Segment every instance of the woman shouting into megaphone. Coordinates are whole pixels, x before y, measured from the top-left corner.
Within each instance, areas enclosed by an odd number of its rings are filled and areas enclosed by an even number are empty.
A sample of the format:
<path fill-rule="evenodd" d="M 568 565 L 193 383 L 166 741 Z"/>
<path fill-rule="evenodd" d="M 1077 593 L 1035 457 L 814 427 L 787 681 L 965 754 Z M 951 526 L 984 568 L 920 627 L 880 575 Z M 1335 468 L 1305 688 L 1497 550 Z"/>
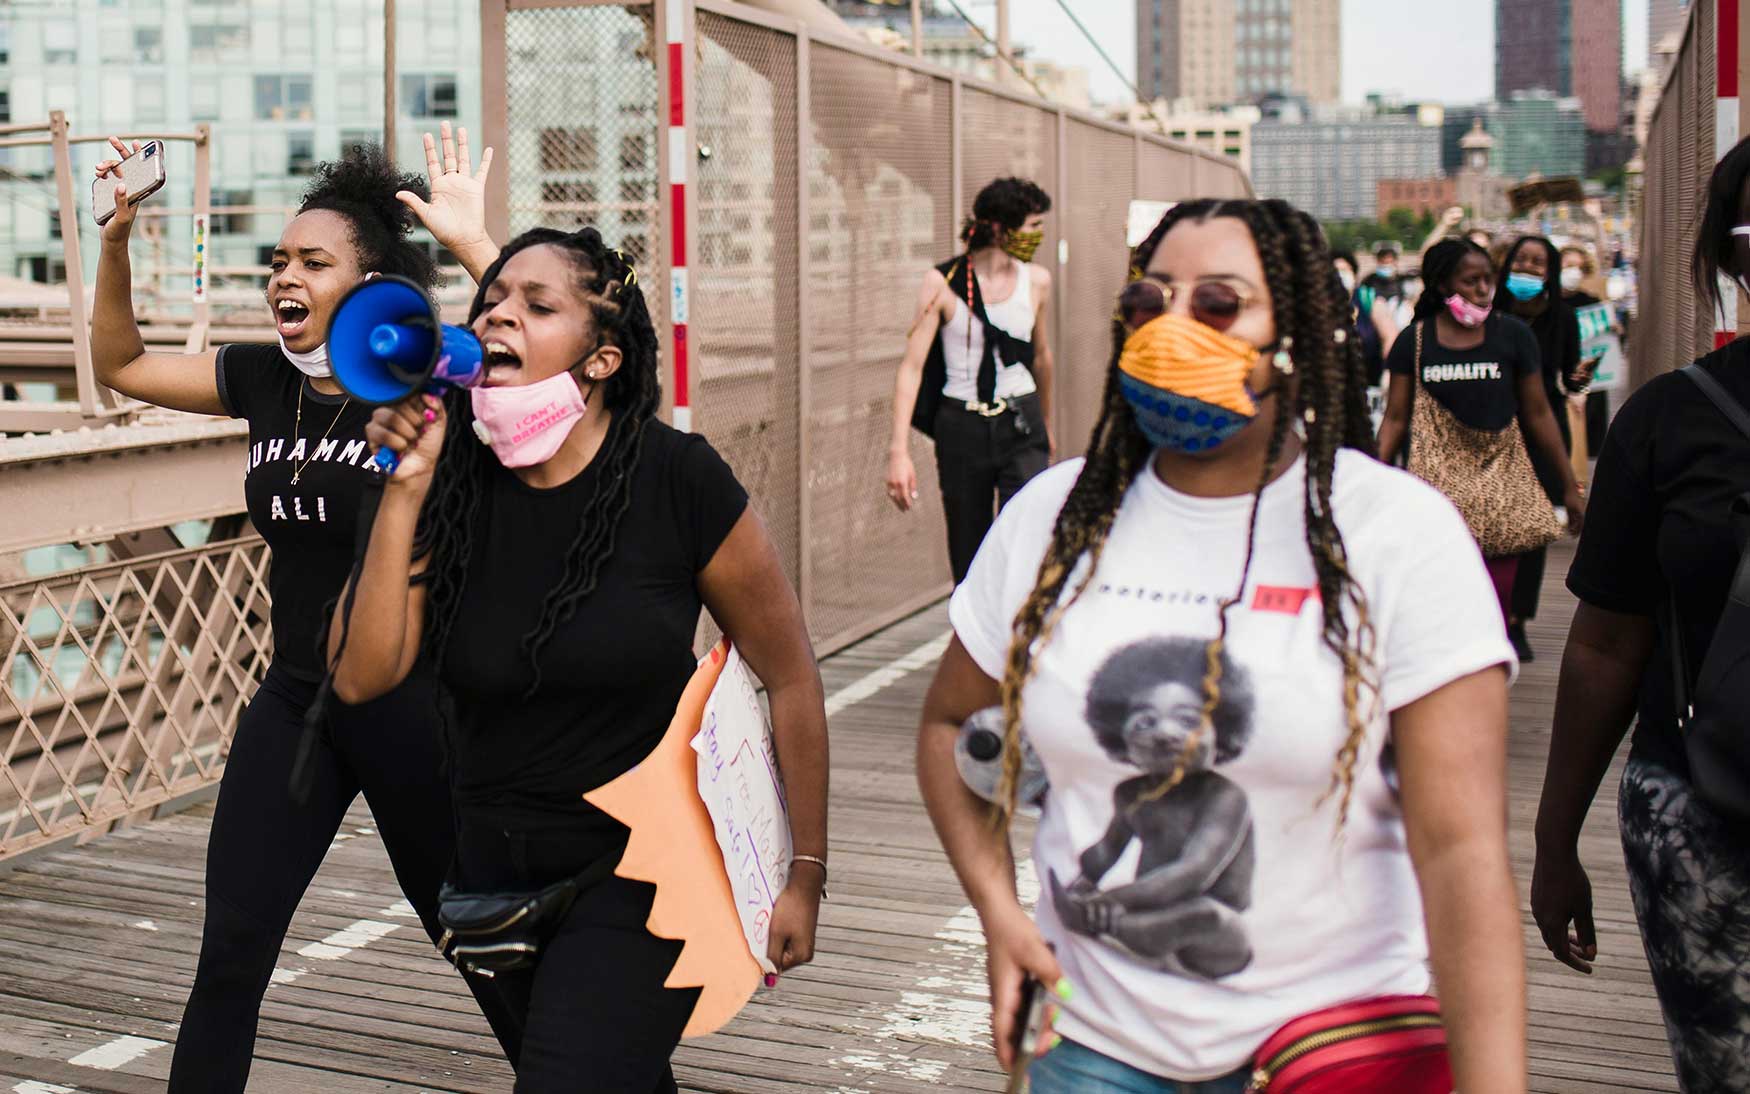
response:
<path fill-rule="evenodd" d="M 260 1006 L 292 915 L 356 795 L 364 792 L 404 893 L 435 940 L 438 889 L 453 854 L 454 829 L 429 675 L 417 674 L 362 707 L 335 707 L 307 759 L 309 793 L 295 801 L 287 784 L 305 717 L 323 673 L 323 610 L 341 590 L 353 559 L 359 506 L 366 485 L 376 474 L 364 433 L 370 409 L 346 398 L 330 375 L 326 341 L 329 316 L 338 300 L 364 277 L 394 274 L 428 287 L 437 279 L 432 259 L 409 235 L 417 215 L 476 275 L 489 259 L 480 239 L 450 231 L 474 222 L 491 156 L 487 149 L 477 176 L 469 168 L 465 131 L 458 149 L 445 124 L 441 165 L 431 136 L 426 138 L 431 182 L 400 174 L 374 145 L 321 166 L 275 248 L 266 291 L 278 344 L 234 344 L 195 354 L 147 352 L 132 312 L 128 243 L 136 213 L 118 184 L 117 214 L 103 227 L 93 320 L 93 358 L 98 380 L 125 395 L 171 409 L 247 419 L 250 454 L 244 490 L 249 516 L 271 550 L 273 661 L 234 730 L 209 837 L 205 918 L 199 963 L 179 1033 L 169 1083 L 170 1091 L 242 1092 L 249 1074 Z M 495 985 L 470 982 L 508 1055 L 516 1060 L 516 1028 Z M 98 178 L 111 176 L 118 160 L 99 165 Z M 112 140 L 121 159 L 131 150 Z"/>
<path fill-rule="evenodd" d="M 787 885 L 774 906 L 767 957 L 781 971 L 810 960 L 825 877 L 827 749 L 823 691 L 800 608 L 769 535 L 732 471 L 706 440 L 658 422 L 657 338 L 633 266 L 592 228 L 574 233 L 538 228 L 515 239 L 486 272 L 469 315 L 488 370 L 481 385 L 379 409 L 366 435 L 398 456 L 348 608 L 333 622 L 334 692 L 350 702 L 368 702 L 396 687 L 421 662 L 440 672 L 459 829 L 455 889 L 479 897 L 444 899 L 446 924 L 453 905 L 506 901 L 535 908 L 544 928 L 495 942 L 501 952 L 520 946 L 519 965 L 499 974 L 524 1027 L 517 1091 L 674 1091 L 670 1060 L 700 992 L 664 986 L 683 945 L 648 930 L 657 886 L 612 874 L 627 847 L 628 828 L 583 798 L 643 762 L 663 738 L 694 669 L 693 639 L 703 605 L 767 686 L 795 854 Z M 684 900 L 706 899 L 710 878 L 678 877 Z"/>

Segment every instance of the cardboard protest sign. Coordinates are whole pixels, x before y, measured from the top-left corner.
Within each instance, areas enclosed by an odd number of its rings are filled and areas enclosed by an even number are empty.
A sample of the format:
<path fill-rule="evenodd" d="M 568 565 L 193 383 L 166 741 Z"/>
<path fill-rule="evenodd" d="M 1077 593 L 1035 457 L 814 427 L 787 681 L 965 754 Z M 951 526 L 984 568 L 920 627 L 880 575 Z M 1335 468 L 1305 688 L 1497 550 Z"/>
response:
<path fill-rule="evenodd" d="M 690 742 L 697 758 L 698 792 L 712 818 L 749 951 L 767 973 L 778 972 L 766 955 L 773 908 L 787 881 L 792 855 L 791 834 L 784 791 L 770 725 L 740 653 L 733 648 L 705 707 L 700 731 Z"/>
<path fill-rule="evenodd" d="M 1582 363 L 1599 360 L 1591 385 L 1593 390 L 1610 390 L 1622 387 L 1624 382 L 1624 361 L 1619 339 L 1614 330 L 1614 310 L 1611 304 L 1602 302 L 1575 309 L 1581 340 L 1580 354 Z"/>
<path fill-rule="evenodd" d="M 764 951 L 757 962 L 750 952 L 712 818 L 698 790 L 698 758 L 690 746 L 703 724 L 706 706 L 730 656 L 726 641 L 705 656 L 686 688 L 661 743 L 637 767 L 582 797 L 631 829 L 628 844 L 616 874 L 655 885 L 656 893 L 646 929 L 658 937 L 683 941 L 683 947 L 664 987 L 702 989 L 682 1035 L 700 1037 L 721 1028 L 740 1011 L 760 983 Z"/>

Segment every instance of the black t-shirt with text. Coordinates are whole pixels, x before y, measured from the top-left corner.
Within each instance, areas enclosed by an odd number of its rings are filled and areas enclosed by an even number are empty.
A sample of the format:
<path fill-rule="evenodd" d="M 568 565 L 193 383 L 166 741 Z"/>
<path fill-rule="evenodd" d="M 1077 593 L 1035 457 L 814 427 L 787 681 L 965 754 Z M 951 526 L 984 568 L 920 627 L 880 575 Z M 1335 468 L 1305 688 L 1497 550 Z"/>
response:
<path fill-rule="evenodd" d="M 1689 378 L 1668 372 L 1649 381 L 1626 402 L 1610 426 L 1596 465 L 1583 534 L 1567 579 L 1568 588 L 1583 601 L 1608 611 L 1654 617 L 1658 637 L 1640 683 L 1634 751 L 1680 772 L 1688 772 L 1684 751 L 1676 728 L 1666 598 L 1674 595 L 1691 674 L 1699 669 L 1717 625 L 1740 555 L 1728 517 L 1731 501 L 1750 489 L 1750 445 Z M 1750 342 L 1741 339 L 1703 358 L 1700 364 L 1740 402 L 1750 407 Z"/>
<path fill-rule="evenodd" d="M 562 581 L 567 553 L 600 472 L 601 456 L 568 484 L 537 490 L 494 464 L 478 518 L 469 572 L 441 670 L 455 702 L 452 778 L 459 809 L 511 827 L 600 833 L 605 843 L 622 830 L 580 796 L 632 768 L 660 742 L 696 664 L 693 644 L 702 606 L 696 580 L 747 507 L 747 494 L 725 462 L 703 438 L 654 422 L 648 423 L 630 497 L 596 587 L 557 628 L 541 650 L 542 677 L 535 696 L 524 698 L 535 677 L 522 639 L 537 626 L 547 593 Z"/>
<path fill-rule="evenodd" d="M 250 519 L 272 550 L 269 578 L 276 662 L 296 676 L 318 680 L 324 671 L 325 607 L 339 595 L 354 560 L 359 507 L 366 486 L 378 473 L 363 431 L 373 409 L 344 396 L 318 393 L 275 345 L 229 344 L 219 349 L 216 376 L 220 398 L 229 415 L 248 420 L 250 436 L 244 494 Z"/>
<path fill-rule="evenodd" d="M 1416 388 L 1432 396 L 1465 426 L 1490 432 L 1501 430 L 1515 420 L 1519 411 L 1518 381 L 1523 374 L 1540 372 L 1540 358 L 1536 339 L 1525 323 L 1511 316 L 1494 314 L 1485 323 L 1483 341 L 1471 349 L 1451 349 L 1440 344 L 1437 336 L 1438 324 L 1432 320 L 1418 321 L 1423 327 L 1420 375 L 1416 377 Z M 1398 336 L 1387 357 L 1387 369 L 1394 375 L 1409 376 L 1416 356 L 1415 325 Z"/>

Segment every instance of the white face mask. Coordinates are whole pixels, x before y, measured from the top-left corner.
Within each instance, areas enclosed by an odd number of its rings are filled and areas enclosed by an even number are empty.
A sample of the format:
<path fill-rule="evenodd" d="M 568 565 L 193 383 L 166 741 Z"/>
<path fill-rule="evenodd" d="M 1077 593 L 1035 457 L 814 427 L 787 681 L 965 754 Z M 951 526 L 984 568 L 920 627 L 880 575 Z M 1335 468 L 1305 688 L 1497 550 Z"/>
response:
<path fill-rule="evenodd" d="M 1353 292 L 1355 288 L 1355 278 L 1353 273 L 1344 267 L 1338 270 L 1340 280 L 1346 292 Z"/>
<path fill-rule="evenodd" d="M 282 352 L 295 367 L 306 376 L 317 379 L 331 378 L 333 374 L 329 361 L 328 348 L 325 341 L 314 350 L 302 353 L 289 349 L 282 337 L 279 341 Z"/>
<path fill-rule="evenodd" d="M 1584 277 L 1583 270 L 1578 267 L 1564 267 L 1560 274 L 1560 285 L 1563 290 L 1570 293 L 1579 290 Z"/>

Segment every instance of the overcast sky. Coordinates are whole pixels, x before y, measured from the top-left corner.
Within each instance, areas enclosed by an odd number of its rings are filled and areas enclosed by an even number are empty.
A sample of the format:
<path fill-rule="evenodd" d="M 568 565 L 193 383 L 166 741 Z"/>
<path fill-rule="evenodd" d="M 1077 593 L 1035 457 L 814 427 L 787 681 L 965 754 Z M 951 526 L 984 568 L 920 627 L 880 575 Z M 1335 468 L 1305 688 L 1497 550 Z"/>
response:
<path fill-rule="evenodd" d="M 1343 96 L 1357 104 L 1370 90 L 1397 91 L 1409 99 L 1465 103 L 1487 99 L 1493 91 L 1494 0 L 1452 0 L 1421 16 L 1408 14 L 1423 7 L 1398 0 L 1343 0 Z M 1128 92 L 1059 8 L 1059 0 L 1010 0 L 1012 34 L 1036 54 L 1089 69 L 1096 98 L 1112 102 L 1128 97 Z M 1131 79 L 1135 74 L 1134 0 L 1063 0 Z M 1623 0 L 1626 72 L 1644 68 L 1647 46 L 1647 0 Z M 987 27 L 994 29 L 995 0 L 960 0 L 961 6 Z"/>

